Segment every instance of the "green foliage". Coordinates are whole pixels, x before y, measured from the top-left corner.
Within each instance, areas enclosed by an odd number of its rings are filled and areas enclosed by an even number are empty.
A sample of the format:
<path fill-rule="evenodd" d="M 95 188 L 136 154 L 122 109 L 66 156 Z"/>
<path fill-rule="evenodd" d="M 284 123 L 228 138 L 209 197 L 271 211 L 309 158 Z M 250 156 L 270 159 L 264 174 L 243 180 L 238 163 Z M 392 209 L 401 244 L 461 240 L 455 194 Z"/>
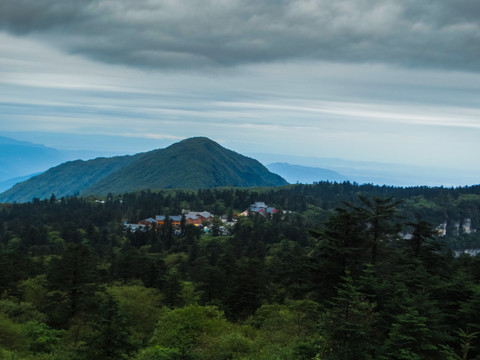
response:
<path fill-rule="evenodd" d="M 376 304 L 371 302 L 365 298 L 352 278 L 349 271 L 347 270 L 344 277 L 337 290 L 337 296 L 333 298 L 329 309 L 324 315 L 322 322 L 322 327 L 323 331 L 327 336 L 327 341 L 332 349 L 335 359 L 369 359 L 374 352 L 376 344 L 371 340 L 375 338 L 375 329 L 378 316 L 375 310 Z"/>
<path fill-rule="evenodd" d="M 223 314 L 214 307 L 203 307 L 196 305 L 192 305 L 185 307 L 172 310 L 164 308 L 159 318 L 158 324 L 151 342 L 151 344 L 178 349 L 182 356 L 190 356 L 197 347 L 204 346 L 207 337 L 214 336 L 218 336 L 227 327 L 227 323 L 223 316 Z"/>
<path fill-rule="evenodd" d="M 29 349 L 33 354 L 42 353 L 50 353 L 55 349 L 59 342 L 61 337 L 65 334 L 65 330 L 57 330 L 49 328 L 46 324 L 32 321 L 24 323 L 22 328 L 22 332 L 29 343 Z"/>
<path fill-rule="evenodd" d="M 447 356 L 447 360 L 469 360 L 469 352 L 476 348 L 473 344 L 476 339 L 480 333 L 480 332 L 473 332 L 465 331 L 462 329 L 460 329 L 456 332 L 458 336 L 460 343 L 460 355 L 457 354 L 452 347 L 448 346 L 441 346 L 441 352 Z M 478 356 L 475 358 L 478 359 Z"/>
<path fill-rule="evenodd" d="M 53 291 L 52 296 L 60 301 L 51 312 L 51 316 L 60 324 L 64 324 L 69 317 L 75 316 L 80 312 L 88 310 L 91 306 L 92 296 L 98 287 L 97 282 L 97 256 L 90 247 L 82 244 L 70 244 L 60 258 L 52 258 L 47 274 L 48 287 Z"/>
<path fill-rule="evenodd" d="M 32 303 L 20 301 L 14 298 L 7 298 L 3 299 L 0 299 L 0 312 L 5 314 L 11 319 L 16 322 L 20 323 L 30 321 L 34 321 L 43 322 L 47 320 L 47 316 L 34 307 Z"/>
<path fill-rule="evenodd" d="M 137 359 L 149 359 L 157 357 L 168 359 L 199 359 L 224 360 L 234 358 L 249 351 L 252 342 L 233 325 L 228 323 L 221 312 L 214 307 L 210 306 L 189 305 L 185 307 L 172 310 L 164 308 L 160 316 L 155 333 L 150 342 L 151 346 L 141 351 Z"/>
<path fill-rule="evenodd" d="M 480 314 L 478 310 L 480 305 L 480 285 L 476 284 L 472 284 L 469 289 L 472 292 L 465 298 L 461 300 L 463 300 L 460 305 L 459 312 L 462 316 L 465 321 L 464 326 L 472 331 L 479 332 L 480 330 Z"/>
<path fill-rule="evenodd" d="M 127 319 L 112 296 L 108 294 L 103 294 L 97 313 L 93 317 L 91 324 L 93 331 L 87 335 L 85 340 L 88 346 L 85 352 L 88 359 L 110 359 L 114 360 L 128 358 L 131 353 L 135 350 L 135 347 L 129 331 Z"/>
<path fill-rule="evenodd" d="M 132 341 L 140 345 L 145 345 L 153 334 L 161 312 L 161 305 L 164 298 L 157 289 L 147 288 L 139 284 L 135 285 L 113 286 L 107 288 L 106 292 L 113 297 L 118 304 L 119 311 L 123 314 L 128 329 L 132 336 Z"/>
<path fill-rule="evenodd" d="M 131 163 L 139 158 L 144 154 L 138 154 L 134 156 L 127 156 L 108 158 L 99 158 L 87 161 L 80 160 L 67 162 L 55 167 L 51 168 L 45 172 L 17 185 L 3 193 L 0 198 L 0 202 L 23 202 L 30 201 L 34 198 L 38 198 L 43 199 L 50 198 L 53 192 L 58 197 L 77 194 L 82 191 L 91 184 L 97 182 Z"/>
<path fill-rule="evenodd" d="M 420 255 L 424 256 L 428 256 L 433 252 L 439 249 L 433 245 L 431 241 L 435 234 L 435 233 L 431 225 L 417 216 L 417 220 L 414 222 L 408 223 L 413 229 L 411 240 L 407 240 L 411 247 L 411 251 L 409 255 L 413 255 L 414 258 L 418 258 Z M 423 254 L 425 251 L 427 254 Z"/>
<path fill-rule="evenodd" d="M 22 326 L 15 323 L 4 314 L 0 312 L 0 349 L 13 350 L 22 350 L 26 348 L 27 342 L 22 333 Z"/>
<path fill-rule="evenodd" d="M 396 239 L 398 233 L 401 229 L 399 222 L 396 219 L 397 206 L 401 202 L 393 200 L 393 197 L 387 198 L 381 198 L 375 197 L 372 199 L 360 195 L 359 198 L 362 204 L 362 207 L 354 207 L 360 219 L 364 221 L 366 228 L 366 233 L 371 249 L 371 263 L 375 264 L 379 255 L 381 252 L 384 245 Z"/>
<path fill-rule="evenodd" d="M 381 350 L 382 354 L 381 359 L 397 359 L 401 360 L 416 359 L 423 359 L 429 354 L 433 354 L 438 353 L 438 349 L 436 345 L 432 344 L 431 339 L 432 333 L 427 326 L 427 318 L 420 315 L 415 308 L 409 307 L 402 313 L 397 315 L 389 333 L 389 335 Z"/>
<path fill-rule="evenodd" d="M 184 359 L 184 358 L 178 349 L 173 348 L 167 348 L 156 345 L 157 346 L 151 346 L 141 350 L 134 359 L 137 360 L 180 360 Z"/>
<path fill-rule="evenodd" d="M 480 195 L 480 187 L 451 189 L 431 188 L 393 188 L 364 185 L 320 183 L 312 186 L 298 185 L 280 188 L 145 192 L 108 197 L 103 205 L 77 196 L 0 207 L 0 356 L 16 359 L 80 360 L 109 358 L 225 360 L 244 359 L 435 359 L 474 359 L 480 356 L 477 333 L 480 329 L 480 259 L 469 255 L 456 256 L 440 244 L 433 228 L 441 222 L 471 218 L 473 228 L 478 227 L 476 195 Z M 212 236 L 190 226 L 134 232 L 124 231 L 122 224 L 125 219 L 132 222 L 160 213 L 180 213 L 182 208 L 212 211 L 243 210 L 257 200 L 291 211 L 267 217 L 252 215 L 238 219 L 229 236 Z M 441 238 L 454 247 L 475 245 L 476 233 Z"/>
<path fill-rule="evenodd" d="M 47 275 L 43 274 L 32 278 L 28 278 L 20 283 L 19 288 L 22 293 L 22 297 L 25 302 L 32 304 L 33 307 L 40 311 L 44 310 L 47 304 L 47 299 L 48 293 L 46 276 Z"/>
<path fill-rule="evenodd" d="M 146 189 L 177 188 L 189 189 L 210 188 L 222 186 L 274 186 L 287 184 L 280 176 L 271 173 L 257 161 L 226 149 L 206 138 L 191 138 L 164 149 L 157 150 L 147 153 L 135 162 L 88 188 L 85 192 L 91 194 L 114 192 L 118 193 Z"/>
<path fill-rule="evenodd" d="M 269 355 L 274 358 L 285 359 L 302 359 L 309 360 L 315 357 L 317 344 L 321 339 L 317 333 L 321 313 L 318 304 L 312 301 L 306 300 L 301 300 L 297 301 L 290 301 L 284 305 L 264 305 L 249 319 L 248 323 L 258 330 L 256 336 L 252 345 L 254 349 L 254 358 L 263 359 L 267 359 Z"/>

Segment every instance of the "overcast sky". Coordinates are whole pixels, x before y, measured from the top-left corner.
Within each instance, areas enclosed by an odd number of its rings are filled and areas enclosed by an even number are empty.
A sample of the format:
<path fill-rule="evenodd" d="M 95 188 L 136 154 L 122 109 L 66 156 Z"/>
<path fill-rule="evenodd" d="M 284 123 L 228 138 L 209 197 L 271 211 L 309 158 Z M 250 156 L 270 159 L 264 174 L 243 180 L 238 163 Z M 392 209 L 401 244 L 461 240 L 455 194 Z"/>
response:
<path fill-rule="evenodd" d="M 251 1 L 241 0 L 1 0 L 0 5 L 0 131 L 2 135 L 65 149 L 90 149 L 108 153 L 134 153 L 164 146 L 191 136 L 206 136 L 243 154 L 258 152 L 448 167 L 469 170 L 480 175 L 480 1 L 474 0 L 384 0 Z"/>

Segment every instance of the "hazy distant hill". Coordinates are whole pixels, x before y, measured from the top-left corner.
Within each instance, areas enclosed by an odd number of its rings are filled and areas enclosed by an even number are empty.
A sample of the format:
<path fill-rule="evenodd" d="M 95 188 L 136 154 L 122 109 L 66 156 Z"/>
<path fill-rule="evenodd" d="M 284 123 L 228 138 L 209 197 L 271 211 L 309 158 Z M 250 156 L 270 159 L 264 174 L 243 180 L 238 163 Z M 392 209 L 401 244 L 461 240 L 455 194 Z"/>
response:
<path fill-rule="evenodd" d="M 66 160 L 67 156 L 64 152 L 41 145 L 35 144 L 28 142 L 15 140 L 7 137 L 0 136 L 0 181 L 3 181 L 43 171 Z"/>
<path fill-rule="evenodd" d="M 389 163 L 370 161 L 351 160 L 338 158 L 326 158 L 311 156 L 302 156 L 286 154 L 249 153 L 248 156 L 251 156 L 268 166 L 273 163 L 287 163 L 316 168 L 329 169 L 345 176 L 348 180 L 352 182 L 394 186 L 417 186 L 421 185 L 432 186 L 443 186 L 452 187 L 478 184 L 480 180 L 480 168 L 473 164 L 470 170 L 454 168 L 407 164 Z M 278 173 L 289 182 L 291 182 L 286 173 Z"/>
<path fill-rule="evenodd" d="M 34 176 L 38 175 L 41 173 L 38 173 L 34 174 L 23 176 L 7 179 L 9 180 L 1 180 L 0 183 L 0 193 L 9 189 L 15 185 L 16 184 L 27 180 L 33 177 Z"/>
<path fill-rule="evenodd" d="M 99 195 L 110 193 L 120 193 L 145 189 L 179 188 L 192 189 L 228 186 L 248 187 L 253 186 L 275 186 L 288 184 L 285 180 L 279 176 L 270 172 L 261 164 L 257 161 L 224 148 L 218 144 L 206 138 L 191 138 L 172 145 L 166 148 L 135 155 L 110 158 L 102 158 L 86 161 L 79 160 L 65 163 L 50 169 L 44 173 L 17 185 L 0 195 L 0 202 L 24 202 L 29 201 L 33 198 L 48 198 L 53 192 L 57 197 L 75 194 L 86 195 L 94 194 Z"/>
<path fill-rule="evenodd" d="M 273 163 L 266 166 L 271 171 L 280 175 L 290 183 L 302 183 L 307 184 L 322 181 L 342 182 L 348 180 L 347 177 L 337 172 L 327 169 L 322 168 L 288 164 L 289 163 Z"/>

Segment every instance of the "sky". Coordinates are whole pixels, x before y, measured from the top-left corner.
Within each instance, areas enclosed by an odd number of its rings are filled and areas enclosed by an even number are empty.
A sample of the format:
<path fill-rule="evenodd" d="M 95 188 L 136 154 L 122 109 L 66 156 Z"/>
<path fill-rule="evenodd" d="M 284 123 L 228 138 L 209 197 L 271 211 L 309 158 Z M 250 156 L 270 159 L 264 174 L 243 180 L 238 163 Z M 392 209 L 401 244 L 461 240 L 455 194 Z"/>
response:
<path fill-rule="evenodd" d="M 61 149 L 96 151 L 100 154 L 131 154 L 163 147 L 191 136 L 206 136 L 242 154 L 261 153 L 412 165 L 425 169 L 432 167 L 471 173 L 473 179 L 480 176 L 480 2 L 475 0 L 336 0 L 83 0 L 1 0 L 0 5 L 0 134 Z"/>

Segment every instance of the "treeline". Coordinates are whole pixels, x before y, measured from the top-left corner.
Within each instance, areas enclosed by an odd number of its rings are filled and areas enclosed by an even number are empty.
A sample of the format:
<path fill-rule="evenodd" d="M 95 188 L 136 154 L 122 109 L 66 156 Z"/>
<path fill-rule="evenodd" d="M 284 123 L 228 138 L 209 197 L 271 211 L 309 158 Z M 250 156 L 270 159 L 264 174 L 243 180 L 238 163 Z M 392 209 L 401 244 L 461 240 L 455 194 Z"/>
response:
<path fill-rule="evenodd" d="M 196 209 L 204 209 L 216 214 L 227 214 L 230 208 L 236 211 L 242 211 L 255 201 L 263 201 L 281 210 L 288 210 L 303 214 L 309 210 L 315 212 L 316 226 L 324 222 L 329 216 L 324 213 L 336 208 L 346 202 L 356 202 L 358 195 L 373 197 L 394 198 L 402 201 L 398 207 L 398 211 L 405 217 L 411 220 L 418 214 L 436 226 L 446 220 L 449 224 L 449 231 L 455 222 L 467 218 L 471 218 L 473 227 L 480 227 L 480 186 L 472 186 L 453 188 L 419 186 L 406 188 L 389 186 L 361 185 L 349 182 L 339 183 L 323 182 L 311 185 L 298 184 L 282 187 L 250 189 L 229 188 L 212 190 L 159 192 L 161 193 L 142 192 L 124 195 L 122 199 L 128 218 L 132 220 L 162 213 L 176 214 L 187 205 Z"/>
<path fill-rule="evenodd" d="M 467 256 L 455 257 L 427 220 L 432 212 L 458 219 L 469 216 L 474 228 L 478 222 L 478 187 L 455 189 L 397 188 L 322 183 L 271 189 L 223 189 L 197 191 L 145 192 L 106 197 L 105 203 L 76 197 L 2 205 L 0 212 L 0 357 L 18 359 L 330 359 L 472 359 L 480 357 L 479 339 L 480 323 L 480 258 Z M 123 220 L 132 222 L 158 214 L 178 214 L 182 209 L 207 210 L 218 215 L 245 210 L 254 201 L 263 201 L 281 210 L 268 218 L 257 214 L 238 219 L 229 236 L 212 236 L 189 224 L 175 231 L 171 225 L 139 232 L 124 231 Z"/>
<path fill-rule="evenodd" d="M 170 190 L 158 192 L 143 191 L 121 195 L 108 195 L 95 221 L 115 221 L 126 219 L 131 222 L 159 214 L 168 215 L 178 215 L 182 209 L 199 210 L 206 210 L 218 215 L 226 214 L 230 211 L 240 212 L 256 201 L 263 201 L 281 210 L 287 210 L 305 215 L 307 220 L 319 219 L 315 225 L 321 225 L 328 217 L 328 212 L 347 202 L 356 202 L 359 194 L 371 197 L 393 198 L 403 201 L 397 206 L 401 215 L 411 220 L 418 214 L 435 226 L 447 220 L 453 227 L 454 222 L 467 218 L 471 219 L 473 228 L 480 227 L 480 185 L 452 188 L 419 186 L 403 188 L 390 186 L 360 185 L 348 182 L 342 183 L 321 182 L 313 185 L 296 184 L 282 187 L 249 189 L 241 188 L 207 189 L 195 191 L 185 190 Z M 73 211 L 54 215 L 63 222 L 70 216 L 83 209 L 82 200 L 75 197 L 68 197 L 68 202 L 74 207 Z M 21 203 L 10 207 L 10 217 L 14 217 L 30 218 L 38 214 L 24 212 Z M 32 202 L 37 205 L 55 202 L 65 203 L 66 198 L 57 199 L 53 194 L 50 200 L 33 199 Z M 91 197 L 85 199 L 86 206 L 91 206 L 89 200 L 96 200 Z M 47 218 L 37 220 L 56 220 Z M 93 206 L 92 211 L 98 211 Z M 308 218 L 314 212 L 314 217 Z"/>

